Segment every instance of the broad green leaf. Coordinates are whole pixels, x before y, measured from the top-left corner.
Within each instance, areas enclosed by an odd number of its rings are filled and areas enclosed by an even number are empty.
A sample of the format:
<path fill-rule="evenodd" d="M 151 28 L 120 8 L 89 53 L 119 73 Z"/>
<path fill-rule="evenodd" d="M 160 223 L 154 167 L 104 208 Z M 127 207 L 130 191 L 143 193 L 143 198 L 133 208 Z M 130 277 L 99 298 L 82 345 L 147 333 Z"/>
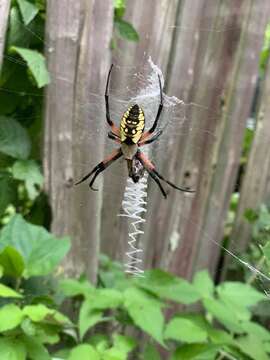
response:
<path fill-rule="evenodd" d="M 270 341 L 270 332 L 266 329 L 260 325 L 256 323 L 247 321 L 248 322 L 243 323 L 243 328 L 244 328 L 246 333 L 250 334 L 255 336 L 262 341 Z"/>
<path fill-rule="evenodd" d="M 19 160 L 14 163 L 14 164 L 12 168 L 12 173 L 15 179 L 24 181 L 28 195 L 31 200 L 34 200 L 39 194 L 39 189 L 42 187 L 43 183 L 43 176 L 41 173 L 40 168 L 37 163 L 33 160 Z"/>
<path fill-rule="evenodd" d="M 115 348 L 122 352 L 122 354 L 126 355 L 132 351 L 133 351 L 136 346 L 136 341 L 132 337 L 116 334 L 113 338 L 113 342 L 114 348 Z"/>
<path fill-rule="evenodd" d="M 241 337 L 234 341 L 245 355 L 246 354 L 251 358 L 255 360 L 269 360 L 269 358 L 267 354 L 264 349 L 263 344 L 257 337 L 250 335 L 249 335 Z"/>
<path fill-rule="evenodd" d="M 22 298 L 22 295 L 10 288 L 2 284 L 0 284 L 0 299 L 1 297 L 8 298 Z"/>
<path fill-rule="evenodd" d="M 24 344 L 25 344 L 27 351 L 27 355 L 28 355 L 27 359 L 36 360 L 51 360 L 51 358 L 46 348 L 34 337 L 27 336 L 23 336 L 22 339 Z"/>
<path fill-rule="evenodd" d="M 11 118 L 0 116 L 0 152 L 15 158 L 21 159 L 25 159 L 29 156 L 31 147 L 29 137 L 27 131 L 21 126 L 19 122 Z"/>
<path fill-rule="evenodd" d="M 6 338 L 0 338 L 0 352 L 1 360 L 26 360 L 26 351 L 24 343 L 19 339 L 4 337 Z"/>
<path fill-rule="evenodd" d="M 266 299 L 265 295 L 254 288 L 250 285 L 239 282 L 224 282 L 216 288 L 217 291 L 220 298 L 224 300 L 228 300 L 233 303 L 242 307 L 248 307 L 257 304 L 258 302 Z"/>
<path fill-rule="evenodd" d="M 31 50 L 24 48 L 18 47 L 14 47 L 14 45 L 11 49 L 11 50 L 17 52 L 26 62 L 32 74 L 36 81 L 38 87 L 40 88 L 50 83 L 50 78 L 46 65 L 44 56 L 40 53 L 35 50 Z"/>
<path fill-rule="evenodd" d="M 204 344 L 191 344 L 193 345 L 187 344 L 189 345 L 185 345 L 178 348 L 173 355 L 170 360 L 216 360 L 220 347 L 216 345 Z"/>
<path fill-rule="evenodd" d="M 207 298 L 203 300 L 203 304 L 206 310 L 213 316 L 230 331 L 234 333 L 243 333 L 244 330 L 241 325 L 239 321 L 235 315 L 232 311 L 232 309 L 227 307 L 226 304 L 222 303 L 222 302 L 215 299 Z"/>
<path fill-rule="evenodd" d="M 121 36 L 122 37 L 130 41 L 137 42 L 139 41 L 139 36 L 137 32 L 132 25 L 132 24 L 121 19 L 117 19 L 117 21 L 115 21 L 115 25 Z"/>
<path fill-rule="evenodd" d="M 147 344 L 144 350 L 142 358 L 144 360 L 161 360 L 160 354 L 159 353 L 155 346 L 151 344 Z"/>
<path fill-rule="evenodd" d="M 122 303 L 123 301 L 123 297 L 122 293 L 117 290 L 113 289 L 96 289 L 95 291 L 88 294 L 87 298 L 92 309 L 102 310 L 104 309 L 115 308 L 119 307 Z"/>
<path fill-rule="evenodd" d="M 17 278 L 21 276 L 24 270 L 24 263 L 23 259 L 21 255 L 14 247 L 8 246 L 4 248 L 4 249 L 0 254 L 0 263 L 3 267 L 5 275 Z"/>
<path fill-rule="evenodd" d="M 222 344 L 233 345 L 233 340 L 232 336 L 225 331 L 223 330 L 211 328 L 208 331 L 208 335 L 212 343 L 213 342 L 215 344 Z"/>
<path fill-rule="evenodd" d="M 23 314 L 20 308 L 17 306 L 13 304 L 9 304 L 0 308 L 0 332 L 10 330 L 15 328 L 22 322 L 23 318 Z"/>
<path fill-rule="evenodd" d="M 10 221 L 2 230 L 0 234 L 0 251 L 7 246 L 14 247 L 22 256 L 25 264 L 24 277 L 46 275 L 53 271 L 54 268 L 59 264 L 70 248 L 70 243 L 68 239 L 58 239 L 48 232 L 45 228 L 28 223 L 23 219 L 21 215 L 14 215 Z"/>
<path fill-rule="evenodd" d="M 79 318 L 79 330 L 80 338 L 82 339 L 87 331 L 93 326 L 98 323 L 102 321 L 103 321 L 103 312 L 100 310 L 93 310 L 87 299 L 82 305 L 80 309 Z"/>
<path fill-rule="evenodd" d="M 145 272 L 145 277 L 138 280 L 137 285 L 151 292 L 161 298 L 162 298 L 185 304 L 189 304 L 197 302 L 201 298 L 200 294 L 194 286 L 190 284 L 186 281 L 164 271 L 159 269 L 151 270 Z"/>
<path fill-rule="evenodd" d="M 51 309 L 42 304 L 39 304 L 35 305 L 29 305 L 24 307 L 23 312 L 24 315 L 29 317 L 33 322 L 40 322 L 44 321 L 48 323 L 59 325 L 70 324 L 70 322 L 68 318 L 57 311 L 53 309 Z"/>
<path fill-rule="evenodd" d="M 11 174 L 5 173 L 0 173 L 0 187 L 1 191 L 0 202 L 0 216 L 2 216 L 8 206 L 9 205 L 15 202 L 16 198 L 16 188 L 13 180 L 10 175 Z"/>
<path fill-rule="evenodd" d="M 94 348 L 91 346 L 87 344 L 83 344 L 74 348 L 71 352 L 68 358 L 68 360 L 101 360 L 101 358 Z"/>
<path fill-rule="evenodd" d="M 19 6 L 23 19 L 25 25 L 27 25 L 32 21 L 39 11 L 39 10 L 35 5 L 31 3 L 26 0 L 17 0 Z"/>
<path fill-rule="evenodd" d="M 168 323 L 165 329 L 164 337 L 167 339 L 170 339 L 184 342 L 188 343 L 205 342 L 207 339 L 207 332 L 202 328 L 195 323 L 188 319 L 183 318 L 179 317 L 175 317 Z"/>
<path fill-rule="evenodd" d="M 82 295 L 86 297 L 87 296 L 95 291 L 95 288 L 87 281 L 80 281 L 72 279 L 65 279 L 60 282 L 60 290 L 67 296 L 75 296 Z"/>
<path fill-rule="evenodd" d="M 164 322 L 164 318 L 161 309 L 162 304 L 159 304 L 156 300 L 149 297 L 142 291 L 138 289 L 134 288 L 129 288 L 124 292 L 125 300 L 124 306 L 135 324 L 137 326 L 144 331 L 152 336 L 159 343 L 164 346 L 163 337 Z"/>
<path fill-rule="evenodd" d="M 194 286 L 201 295 L 203 297 L 210 297 L 213 295 L 214 291 L 214 284 L 212 280 L 209 275 L 208 271 L 204 270 L 206 271 L 201 271 L 196 273 L 194 278 L 193 283 Z"/>
<path fill-rule="evenodd" d="M 95 334 L 91 336 L 87 342 L 95 348 L 99 353 L 103 353 L 104 351 L 110 347 L 111 341 L 109 337 L 109 336 L 102 334 Z"/>

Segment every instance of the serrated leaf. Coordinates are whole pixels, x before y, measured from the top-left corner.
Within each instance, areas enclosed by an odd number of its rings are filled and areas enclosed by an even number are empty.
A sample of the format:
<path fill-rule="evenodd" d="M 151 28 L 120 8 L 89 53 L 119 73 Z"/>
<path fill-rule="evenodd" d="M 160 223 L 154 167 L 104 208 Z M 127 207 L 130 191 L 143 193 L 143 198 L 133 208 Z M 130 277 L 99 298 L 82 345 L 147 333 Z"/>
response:
<path fill-rule="evenodd" d="M 56 267 L 66 254 L 70 247 L 70 241 L 66 238 L 62 239 L 58 239 L 48 232 L 45 228 L 28 223 L 23 219 L 21 215 L 14 215 L 10 221 L 2 230 L 0 234 L 0 251 L 8 246 L 14 247 L 23 257 L 25 265 L 25 269 L 23 274 L 25 277 L 47 275 Z"/>
<path fill-rule="evenodd" d="M 0 152 L 15 158 L 20 159 L 25 159 L 29 156 L 31 147 L 30 143 L 30 139 L 26 130 L 15 120 L 11 118 L 0 116 Z"/>
<path fill-rule="evenodd" d="M 201 271 L 196 273 L 194 278 L 193 280 L 193 284 L 194 286 L 201 295 L 203 297 L 210 297 L 213 295 L 214 291 L 214 284 L 212 280 L 209 275 L 208 271 L 204 270 L 206 271 Z"/>
<path fill-rule="evenodd" d="M 40 188 L 42 187 L 43 183 L 43 176 L 41 173 L 40 168 L 37 163 L 33 160 L 19 160 L 14 163 L 14 164 L 12 168 L 12 173 L 15 179 L 24 181 L 28 195 L 31 200 L 34 200 L 39 194 Z"/>
<path fill-rule="evenodd" d="M 0 299 L 1 297 L 8 298 L 22 298 L 22 295 L 10 288 L 2 284 L 0 284 Z"/>
<path fill-rule="evenodd" d="M 101 358 L 94 348 L 91 346 L 87 344 L 83 344 L 78 346 L 73 349 L 72 350 L 68 358 L 68 360 L 79 360 L 77 359 L 84 360 L 101 360 Z"/>
<path fill-rule="evenodd" d="M 0 308 L 0 332 L 2 332 L 16 328 L 22 321 L 23 319 L 23 314 L 20 308 L 17 306 L 13 304 L 9 304 Z"/>
<path fill-rule="evenodd" d="M 18 251 L 14 248 L 10 246 L 8 246 L 4 248 L 4 249 L 0 254 L 0 263 L 2 266 L 4 270 L 5 275 L 17 278 L 21 276 L 24 270 L 24 262 L 22 257 Z"/>
<path fill-rule="evenodd" d="M 123 296 L 121 292 L 117 290 L 113 289 L 97 289 L 93 292 L 90 292 L 87 296 L 88 301 L 91 306 L 92 309 L 101 310 L 116 308 L 120 306 L 122 304 L 123 300 Z"/>
<path fill-rule="evenodd" d="M 25 49 L 27 48 L 16 47 L 12 46 L 10 50 L 17 52 L 26 62 L 32 74 L 36 81 L 38 87 L 40 88 L 50 83 L 50 77 L 46 66 L 45 57 L 40 53 L 35 50 Z"/>
<path fill-rule="evenodd" d="M 115 25 L 117 29 L 119 32 L 120 36 L 130 41 L 137 42 L 139 41 L 139 36 L 137 32 L 134 27 L 130 23 L 118 18 L 116 22 L 115 20 Z"/>
<path fill-rule="evenodd" d="M 158 304 L 156 300 L 149 297 L 142 291 L 135 288 L 131 288 L 126 290 L 124 294 L 125 300 L 124 305 L 129 315 L 132 319 L 136 326 L 152 336 L 159 343 L 164 346 L 163 338 L 164 322 L 164 318 L 161 310 L 162 304 Z"/>
<path fill-rule="evenodd" d="M 24 343 L 19 339 L 11 338 L 0 338 L 0 349 L 1 359 L 4 360 L 26 360 L 26 351 Z"/>
<path fill-rule="evenodd" d="M 224 282 L 216 288 L 218 294 L 221 299 L 228 300 L 233 303 L 242 307 L 249 307 L 254 305 L 258 303 L 259 301 L 266 300 L 266 296 L 262 293 L 257 290 L 250 285 L 239 282 Z"/>
<path fill-rule="evenodd" d="M 39 10 L 35 5 L 25 0 L 17 0 L 19 6 L 23 19 L 25 25 L 28 25 L 35 17 L 38 14 Z"/>
<path fill-rule="evenodd" d="M 179 317 L 175 317 L 166 325 L 164 336 L 166 339 L 170 339 L 184 342 L 188 343 L 205 342 L 207 339 L 207 332 L 202 328 L 192 321 L 191 320 Z"/>
<path fill-rule="evenodd" d="M 137 285 L 151 292 L 161 298 L 172 300 L 179 303 L 185 304 L 189 304 L 197 302 L 201 297 L 201 296 L 194 286 L 190 284 L 186 281 L 164 271 L 159 269 L 151 270 L 145 272 L 145 277 L 137 280 Z"/>

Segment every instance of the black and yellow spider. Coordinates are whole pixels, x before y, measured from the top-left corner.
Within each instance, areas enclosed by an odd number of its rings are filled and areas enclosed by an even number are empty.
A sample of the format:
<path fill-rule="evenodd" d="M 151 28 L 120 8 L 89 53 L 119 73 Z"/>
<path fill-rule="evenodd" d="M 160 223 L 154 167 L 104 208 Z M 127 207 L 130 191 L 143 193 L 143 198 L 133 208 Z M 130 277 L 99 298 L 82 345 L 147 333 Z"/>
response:
<path fill-rule="evenodd" d="M 140 148 L 145 145 L 149 144 L 156 140 L 162 133 L 162 130 L 155 132 L 163 107 L 163 97 L 160 76 L 158 75 L 160 94 L 160 102 L 157 114 L 154 122 L 152 126 L 148 131 L 144 132 L 145 124 L 145 118 L 143 110 L 136 104 L 130 106 L 123 116 L 120 123 L 120 128 L 117 127 L 110 118 L 109 101 L 109 86 L 111 73 L 113 66 L 111 64 L 107 79 L 105 95 L 106 113 L 107 122 L 111 128 L 111 130 L 108 134 L 109 138 L 120 144 L 119 148 L 111 153 L 108 157 L 98 164 L 94 169 L 74 185 L 77 185 L 87 180 L 92 175 L 94 175 L 89 185 L 91 189 L 96 191 L 98 190 L 92 187 L 97 176 L 116 160 L 123 156 L 127 162 L 129 177 L 131 177 L 134 183 L 139 182 L 141 175 L 138 171 L 138 163 L 145 169 L 158 185 L 165 199 L 167 195 L 159 180 L 159 179 L 164 181 L 175 189 L 185 192 L 193 192 L 195 191 L 179 187 L 167 180 L 156 171 L 155 167 L 149 159 L 141 152 Z"/>

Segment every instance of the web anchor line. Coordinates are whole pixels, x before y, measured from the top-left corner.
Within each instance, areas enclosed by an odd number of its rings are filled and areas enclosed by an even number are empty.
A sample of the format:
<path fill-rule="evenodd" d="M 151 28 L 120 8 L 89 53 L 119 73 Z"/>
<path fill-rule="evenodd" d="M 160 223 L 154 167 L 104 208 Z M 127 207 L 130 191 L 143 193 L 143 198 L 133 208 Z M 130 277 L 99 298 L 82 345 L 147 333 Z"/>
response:
<path fill-rule="evenodd" d="M 139 242 L 141 237 L 144 233 L 142 226 L 146 221 L 143 217 L 145 216 L 146 211 L 147 200 L 146 202 L 147 194 L 146 190 L 147 186 L 147 180 L 148 176 L 146 173 L 141 180 L 137 183 L 133 183 L 132 179 L 128 179 L 122 204 L 123 213 L 119 214 L 119 216 L 128 218 L 128 233 L 129 239 L 128 244 L 128 248 L 126 252 L 127 261 L 124 265 L 126 273 L 131 274 L 137 276 L 143 277 L 144 271 L 142 268 L 143 261 L 141 257 L 143 253 L 143 249 L 140 246 Z"/>

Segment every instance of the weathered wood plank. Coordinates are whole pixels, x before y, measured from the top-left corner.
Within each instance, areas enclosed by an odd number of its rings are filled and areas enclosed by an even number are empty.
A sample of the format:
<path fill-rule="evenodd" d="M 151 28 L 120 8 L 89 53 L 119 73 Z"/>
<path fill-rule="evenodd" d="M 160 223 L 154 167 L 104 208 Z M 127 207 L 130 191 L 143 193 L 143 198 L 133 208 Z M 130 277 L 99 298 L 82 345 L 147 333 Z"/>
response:
<path fill-rule="evenodd" d="M 244 218 L 244 214 L 245 210 L 250 208 L 256 210 L 262 203 L 266 203 L 269 199 L 270 195 L 269 181 L 270 177 L 270 153 L 269 149 L 270 129 L 270 120 L 269 122 L 270 110 L 269 100 L 270 92 L 270 80 L 269 65 L 266 74 L 266 78 L 262 87 L 261 100 L 258 110 L 257 116 L 255 136 L 252 145 L 245 174 L 242 182 L 239 202 L 234 226 L 231 237 L 231 250 L 241 253 L 247 249 L 248 244 L 251 239 L 251 226 Z"/>
<path fill-rule="evenodd" d="M 9 11 L 10 7 L 10 0 L 0 0 L 0 71 L 2 66 L 4 48 L 5 42 L 6 31 L 8 22 Z"/>
<path fill-rule="evenodd" d="M 106 76 L 110 61 L 109 43 L 111 38 L 113 11 L 111 2 L 85 1 L 74 2 L 69 0 L 60 3 L 52 1 L 48 1 L 47 48 L 49 67 L 53 79 L 47 90 L 45 138 L 44 165 L 46 181 L 46 187 L 49 193 L 53 212 L 53 218 L 52 231 L 59 235 L 72 235 L 72 250 L 65 264 L 66 272 L 80 274 L 83 270 L 94 282 L 96 274 L 99 245 L 101 195 L 94 197 L 88 187 L 71 188 L 74 180 L 82 176 L 82 169 L 79 164 L 89 163 L 89 156 L 94 164 L 103 152 L 103 133 L 97 131 L 101 122 L 90 116 L 86 106 L 81 105 L 89 103 L 89 93 L 101 93 Z M 96 135 L 95 143 L 89 143 L 88 131 Z"/>

